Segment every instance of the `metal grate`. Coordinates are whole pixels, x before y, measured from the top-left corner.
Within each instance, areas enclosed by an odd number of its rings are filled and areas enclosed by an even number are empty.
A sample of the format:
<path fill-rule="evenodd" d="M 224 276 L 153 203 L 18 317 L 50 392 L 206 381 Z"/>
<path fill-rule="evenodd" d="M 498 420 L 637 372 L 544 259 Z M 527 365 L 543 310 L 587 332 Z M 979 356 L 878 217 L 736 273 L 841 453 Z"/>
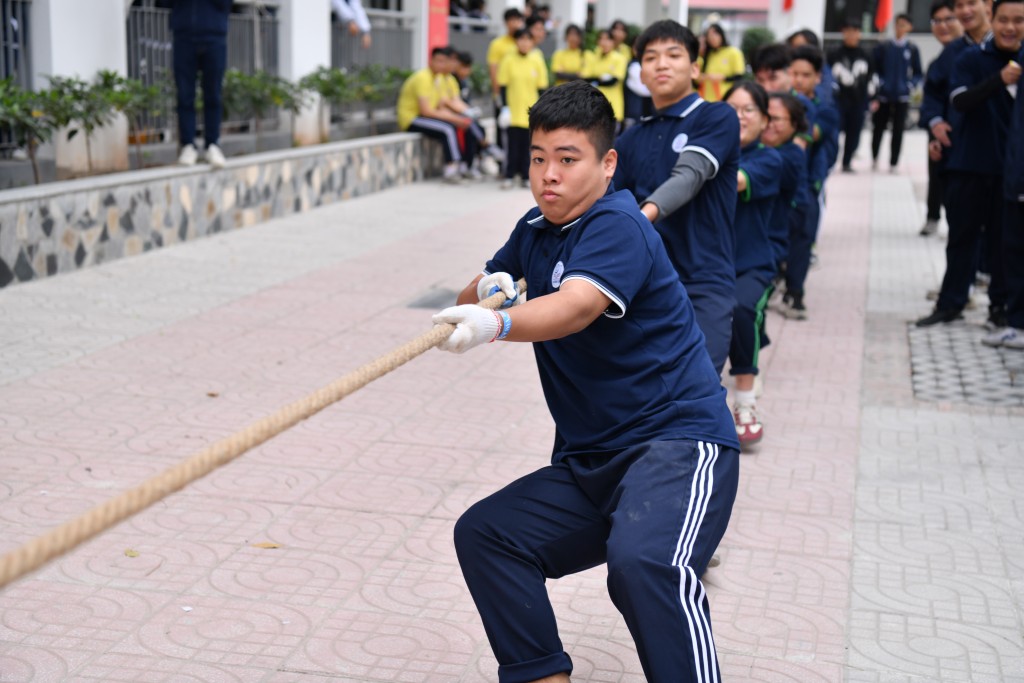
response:
<path fill-rule="evenodd" d="M 30 26 L 29 22 L 30 0 L 0 0 L 0 55 L 0 78 L 11 78 L 23 88 L 30 89 L 32 85 L 32 73 L 29 48 Z M 11 155 L 17 147 L 10 130 L 5 127 L 0 127 L 0 155 L 6 157 Z"/>
<path fill-rule="evenodd" d="M 979 342 L 986 332 L 980 325 L 967 322 L 955 322 L 926 328 L 908 327 L 913 390 L 917 399 L 928 401 L 963 403 L 974 405 L 1024 407 L 1024 351 L 986 347 Z"/>

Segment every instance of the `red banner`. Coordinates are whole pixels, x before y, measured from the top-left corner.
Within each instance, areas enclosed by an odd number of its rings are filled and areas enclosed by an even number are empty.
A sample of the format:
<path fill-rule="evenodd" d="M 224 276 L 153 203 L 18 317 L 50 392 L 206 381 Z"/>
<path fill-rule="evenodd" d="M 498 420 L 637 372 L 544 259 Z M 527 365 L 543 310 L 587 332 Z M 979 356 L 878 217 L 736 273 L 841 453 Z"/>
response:
<path fill-rule="evenodd" d="M 431 50 L 436 47 L 443 47 L 448 45 L 449 33 L 448 29 L 449 7 L 449 0 L 429 0 L 428 11 L 428 38 L 427 42 L 428 58 Z"/>
<path fill-rule="evenodd" d="M 891 20 L 893 12 L 892 0 L 878 0 L 878 3 L 875 18 L 875 27 L 879 32 L 883 32 Z"/>
<path fill-rule="evenodd" d="M 783 7 L 782 5 L 783 11 L 787 12 L 792 10 L 793 6 L 794 0 L 783 0 Z"/>

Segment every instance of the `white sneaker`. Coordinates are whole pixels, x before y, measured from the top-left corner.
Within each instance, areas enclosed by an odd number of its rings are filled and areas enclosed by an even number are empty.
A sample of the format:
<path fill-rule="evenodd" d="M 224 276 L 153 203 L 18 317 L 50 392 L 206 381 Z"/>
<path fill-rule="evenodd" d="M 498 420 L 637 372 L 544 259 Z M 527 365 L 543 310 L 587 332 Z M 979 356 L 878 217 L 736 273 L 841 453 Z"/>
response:
<path fill-rule="evenodd" d="M 506 155 L 504 151 L 496 145 L 491 144 L 482 152 L 499 163 L 503 163 L 506 159 Z"/>
<path fill-rule="evenodd" d="M 493 177 L 497 176 L 500 172 L 500 165 L 496 160 L 489 156 L 485 156 L 480 158 L 479 166 L 481 170 L 485 175 Z"/>
<path fill-rule="evenodd" d="M 226 163 L 225 157 L 221 149 L 216 144 L 212 144 L 207 147 L 205 154 L 206 161 L 211 165 L 211 167 L 219 169 L 224 167 Z"/>
<path fill-rule="evenodd" d="M 1024 331 L 1010 327 L 1006 327 L 987 334 L 982 338 L 981 343 L 990 347 L 1004 347 L 1017 350 L 1024 350 Z"/>
<path fill-rule="evenodd" d="M 500 184 L 500 189 L 505 190 L 512 189 L 514 185 L 514 179 L 505 178 Z"/>
<path fill-rule="evenodd" d="M 181 150 L 178 159 L 178 165 L 185 166 L 191 166 L 195 165 L 198 159 L 198 153 L 195 146 L 192 144 L 186 144 Z"/>

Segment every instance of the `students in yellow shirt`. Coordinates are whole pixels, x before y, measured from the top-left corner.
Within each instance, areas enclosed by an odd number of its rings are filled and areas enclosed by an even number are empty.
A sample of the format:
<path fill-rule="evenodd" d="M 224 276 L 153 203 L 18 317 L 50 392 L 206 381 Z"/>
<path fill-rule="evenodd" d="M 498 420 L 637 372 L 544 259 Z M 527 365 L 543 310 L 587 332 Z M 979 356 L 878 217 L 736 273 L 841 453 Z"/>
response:
<path fill-rule="evenodd" d="M 445 160 L 444 180 L 448 182 L 459 182 L 459 165 L 463 158 L 458 139 L 458 130 L 469 128 L 473 120 L 469 117 L 452 111 L 446 104 L 453 94 L 457 97 L 458 85 L 452 73 L 455 67 L 454 51 L 446 46 L 432 49 L 429 65 L 408 77 L 401 88 L 397 104 L 397 118 L 400 129 L 420 133 L 441 142 Z"/>
<path fill-rule="evenodd" d="M 612 38 L 615 44 L 615 49 L 622 54 L 627 65 L 633 60 L 633 53 L 632 46 L 627 43 L 628 33 L 628 27 L 624 21 L 617 19 L 611 25 L 609 30 Z"/>
<path fill-rule="evenodd" d="M 573 80 L 582 79 L 586 61 L 592 55 L 583 48 L 584 37 L 581 27 L 571 23 L 566 29 L 564 34 L 567 47 L 557 51 L 552 55 L 551 70 L 556 86 Z"/>
<path fill-rule="evenodd" d="M 539 62 L 532 53 L 534 49 L 534 40 L 529 30 L 524 28 L 515 33 L 517 50 L 503 59 L 498 69 L 497 81 L 502 90 L 505 104 L 509 111 L 508 144 L 504 188 L 512 187 L 516 174 L 525 187 L 528 182 L 530 149 L 529 119 L 528 110 L 538 100 L 540 91 L 548 87 L 548 76 L 546 66 Z"/>
<path fill-rule="evenodd" d="M 516 51 L 514 33 L 524 27 L 525 19 L 521 11 L 516 8 L 510 8 L 503 13 L 506 30 L 506 34 L 495 38 L 490 42 L 487 53 L 487 61 L 491 85 L 495 118 L 498 119 L 502 105 L 500 99 L 500 89 L 497 76 L 498 68 L 504 57 Z M 507 146 L 502 126 L 498 125 L 497 131 L 498 144 L 507 151 Z"/>
<path fill-rule="evenodd" d="M 624 118 L 625 107 L 624 102 L 623 82 L 626 76 L 628 63 L 622 53 L 616 49 L 610 30 L 601 30 L 598 36 L 597 48 L 584 73 L 584 77 L 595 82 L 599 89 L 608 99 L 612 106 L 616 121 L 621 124 Z"/>
<path fill-rule="evenodd" d="M 732 85 L 744 75 L 746 67 L 742 52 L 737 48 L 729 44 L 722 27 L 718 24 L 712 24 L 705 30 L 705 52 L 700 75 L 698 76 L 699 92 L 702 98 L 709 102 L 719 102 Z"/>

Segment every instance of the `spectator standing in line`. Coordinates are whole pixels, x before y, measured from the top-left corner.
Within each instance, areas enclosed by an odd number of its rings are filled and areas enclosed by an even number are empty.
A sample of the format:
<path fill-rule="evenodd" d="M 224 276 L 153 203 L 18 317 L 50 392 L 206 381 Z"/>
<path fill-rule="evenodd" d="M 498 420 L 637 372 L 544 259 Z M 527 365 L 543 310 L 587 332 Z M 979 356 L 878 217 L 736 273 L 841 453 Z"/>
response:
<path fill-rule="evenodd" d="M 979 245 L 983 244 L 991 273 L 989 288 L 989 316 L 985 326 L 995 334 L 1006 328 L 1006 291 L 1001 234 L 1003 225 L 1003 176 L 1006 147 L 1011 144 L 1009 132 L 1016 93 L 1014 88 L 1020 76 L 1021 66 L 1016 62 L 1024 35 L 1024 0 L 997 0 L 993 4 L 992 36 L 977 47 L 967 49 L 956 59 L 950 83 L 950 103 L 961 116 L 954 124 L 948 168 L 946 209 L 950 232 L 946 250 L 947 264 L 935 309 L 915 323 L 919 328 L 960 319 L 977 269 Z"/>
<path fill-rule="evenodd" d="M 372 27 L 361 0 L 332 0 L 332 7 L 341 22 L 347 26 L 350 36 L 361 36 L 360 43 L 363 49 L 369 49 L 372 44 Z"/>
<path fill-rule="evenodd" d="M 735 301 L 734 222 L 737 199 L 736 182 L 739 153 L 739 124 L 735 112 L 723 102 L 711 103 L 702 100 L 692 87 L 698 71 L 698 38 L 687 28 L 672 20 L 654 22 L 636 39 L 635 50 L 641 60 L 641 78 L 650 91 L 656 114 L 625 131 L 615 143 L 619 158 L 614 179 L 616 187 L 630 190 L 665 242 L 670 257 L 691 300 L 712 362 L 720 375 L 728 355 Z"/>
<path fill-rule="evenodd" d="M 865 120 L 869 99 L 869 87 L 873 74 L 870 56 L 860 43 L 861 37 L 861 27 L 854 19 L 847 19 L 842 26 L 842 44 L 829 55 L 829 62 L 837 88 L 835 100 L 840 116 L 840 128 L 844 136 L 842 160 L 842 172 L 847 173 L 853 172 L 852 161 L 858 147 Z"/>
<path fill-rule="evenodd" d="M 737 180 L 738 202 L 735 215 L 735 236 L 736 302 L 733 315 L 730 349 L 730 373 L 735 379 L 733 415 L 738 440 L 742 449 L 760 442 L 765 432 L 756 409 L 755 378 L 759 372 L 758 360 L 762 344 L 765 310 L 772 291 L 771 283 L 776 271 L 770 233 L 770 221 L 775 201 L 780 192 L 783 172 L 783 158 L 777 150 L 762 143 L 759 138 L 769 123 L 769 103 L 767 94 L 761 86 L 745 80 L 733 86 L 723 98 L 736 112 L 739 122 L 740 153 Z"/>
<path fill-rule="evenodd" d="M 610 35 L 614 42 L 614 49 L 621 53 L 627 65 L 633 58 L 633 51 L 632 47 L 628 42 L 628 25 L 621 19 L 614 20 L 609 28 Z"/>
<path fill-rule="evenodd" d="M 895 173 L 898 166 L 903 134 L 908 113 L 911 93 L 922 81 L 922 69 L 919 50 L 907 37 L 913 27 L 910 17 L 905 14 L 898 14 L 895 21 L 895 39 L 881 43 L 874 49 L 873 60 L 879 82 L 875 96 L 873 118 L 872 150 L 873 170 L 876 166 L 881 147 L 883 135 L 890 121 L 892 125 L 890 153 L 890 171 Z"/>
<path fill-rule="evenodd" d="M 181 166 L 192 166 L 198 161 L 195 101 L 197 76 L 201 72 L 203 97 L 205 159 L 215 168 L 224 167 L 226 159 L 218 144 L 222 117 L 222 88 L 227 59 L 227 42 L 228 22 L 231 6 L 230 0 L 175 0 L 171 7 L 170 26 L 173 36 L 173 71 L 176 88 L 180 151 L 178 161 Z"/>
<path fill-rule="evenodd" d="M 954 53 L 944 51 L 929 65 L 925 76 L 919 120 L 919 125 L 927 130 L 929 135 L 928 156 L 928 178 L 926 222 L 919 232 L 920 236 L 930 236 L 937 232 L 941 211 L 944 181 L 944 147 L 931 130 L 932 125 L 946 120 L 948 116 L 948 79 L 951 68 L 950 57 Z M 944 47 L 961 37 L 962 29 L 953 10 L 953 0 L 934 0 L 931 7 L 930 25 L 933 35 Z"/>
<path fill-rule="evenodd" d="M 744 76 L 746 67 L 742 52 L 737 48 L 729 44 L 721 25 L 716 23 L 709 25 L 704 34 L 704 52 L 702 65 L 698 78 L 700 96 L 707 102 L 716 102 L 722 100 L 724 93 L 738 80 Z"/>
<path fill-rule="evenodd" d="M 493 39 L 488 46 L 487 61 L 492 92 L 492 99 L 497 125 L 497 132 L 498 144 L 507 151 L 507 125 L 503 125 L 501 111 L 503 106 L 498 81 L 498 68 L 504 57 L 516 51 L 516 41 L 513 35 L 525 26 L 525 20 L 521 10 L 514 8 L 505 10 L 503 17 L 506 29 L 506 33 Z"/>
<path fill-rule="evenodd" d="M 471 0 L 468 4 L 468 17 L 476 20 L 488 21 L 490 17 L 486 10 L 486 4 L 485 0 Z M 487 31 L 486 26 L 472 26 L 472 32 L 482 33 Z"/>
<path fill-rule="evenodd" d="M 508 144 L 505 180 L 502 184 L 503 189 L 513 188 L 517 176 L 522 187 L 529 187 L 530 142 L 529 127 L 529 108 L 538 101 L 540 92 L 549 86 L 546 66 L 533 55 L 534 41 L 529 29 L 523 28 L 515 33 L 517 51 L 506 56 L 499 67 L 497 77 L 504 105 L 508 110 Z"/>
<path fill-rule="evenodd" d="M 582 78 L 587 65 L 587 60 L 593 55 L 584 49 L 584 36 L 580 27 L 571 23 L 566 29 L 564 35 L 566 47 L 553 53 L 551 64 L 551 70 L 555 85 L 560 85 L 573 80 L 578 80 Z"/>
<path fill-rule="evenodd" d="M 588 67 L 584 74 L 585 78 L 591 80 L 610 101 L 617 121 L 620 128 L 625 117 L 624 84 L 628 64 L 621 51 L 617 50 L 610 30 L 603 30 L 598 33 L 597 47 L 588 63 Z"/>
<path fill-rule="evenodd" d="M 1004 266 L 1007 288 L 1006 328 L 987 336 L 982 342 L 992 347 L 998 345 L 1008 349 L 1024 350 L 1024 77 L 1018 75 L 1017 81 L 1007 83 L 1007 88 L 1016 87 L 1009 138 L 1007 147 L 1003 189 L 1005 202 L 1004 207 L 1003 245 Z M 1024 65 L 1024 46 L 1014 61 L 1019 65 Z M 1006 74 L 1008 80 L 1012 79 L 1012 70 Z"/>

